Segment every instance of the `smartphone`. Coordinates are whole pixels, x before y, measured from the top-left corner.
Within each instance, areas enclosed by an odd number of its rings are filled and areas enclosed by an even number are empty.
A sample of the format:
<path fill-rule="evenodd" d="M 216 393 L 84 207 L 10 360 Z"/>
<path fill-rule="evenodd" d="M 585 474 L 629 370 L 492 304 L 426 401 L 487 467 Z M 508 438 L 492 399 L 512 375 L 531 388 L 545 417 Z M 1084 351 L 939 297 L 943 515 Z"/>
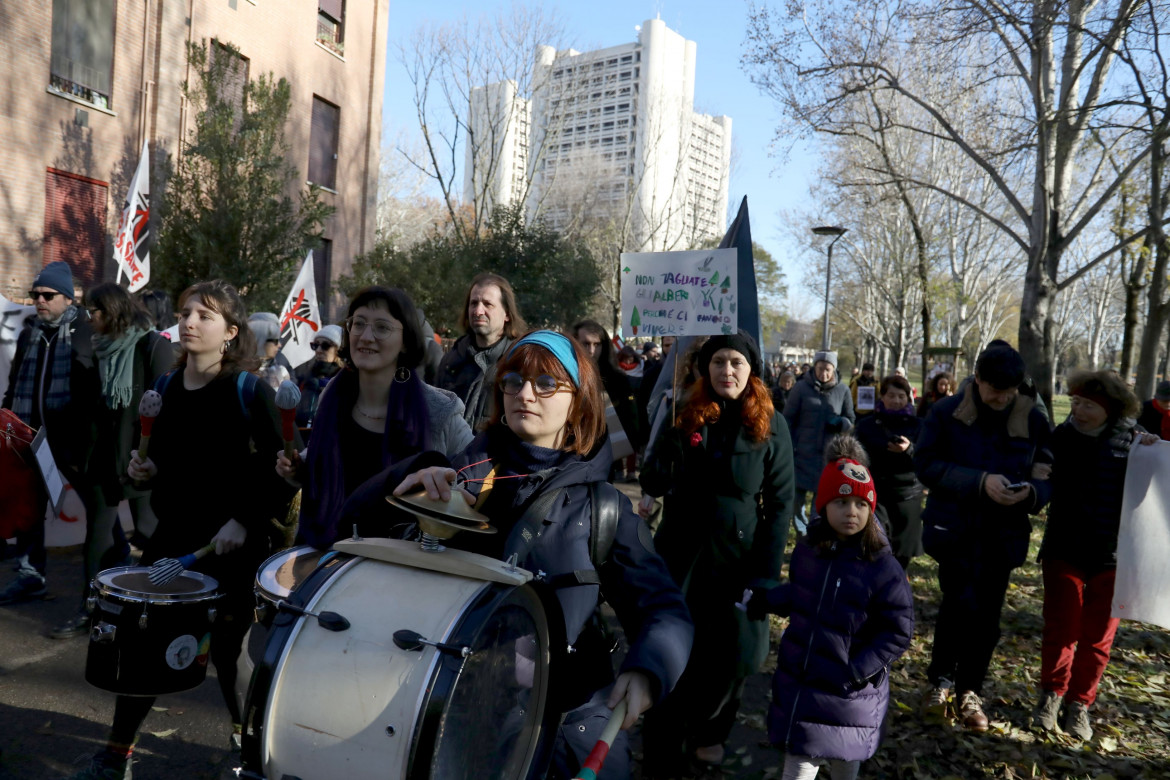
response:
<path fill-rule="evenodd" d="M 1031 484 L 1025 481 L 1010 484 L 1006 486 L 1006 490 L 1017 491 L 1029 487 Z"/>

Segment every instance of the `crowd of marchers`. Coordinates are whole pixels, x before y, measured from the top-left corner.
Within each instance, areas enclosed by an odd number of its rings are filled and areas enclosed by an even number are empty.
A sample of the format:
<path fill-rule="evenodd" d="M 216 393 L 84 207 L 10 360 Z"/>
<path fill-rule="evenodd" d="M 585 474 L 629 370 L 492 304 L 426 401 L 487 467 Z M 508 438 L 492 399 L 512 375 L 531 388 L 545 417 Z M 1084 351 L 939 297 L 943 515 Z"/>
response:
<path fill-rule="evenodd" d="M 272 313 L 248 313 L 238 290 L 220 279 L 195 283 L 173 302 L 162 292 L 136 296 L 110 282 L 79 293 L 66 262 L 42 269 L 28 291 L 36 310 L 21 330 L 2 405 L 45 436 L 86 517 L 85 581 L 110 567 L 177 557 L 209 544 L 215 551 L 191 567 L 218 581 L 222 603 L 210 650 L 239 749 L 242 719 L 236 697 L 236 660 L 253 617 L 255 573 L 264 560 L 290 542 L 326 549 L 355 529 L 364 536 L 414 537 L 418 527 L 387 514 L 386 497 L 421 490 L 437 500 L 459 494 L 498 529 L 494 536 L 460 535 L 448 544 L 536 571 L 555 590 L 569 646 L 553 705 L 563 713 L 547 777 L 574 778 L 619 701 L 628 713 L 599 778 L 631 776 L 628 729 L 641 724 L 643 777 L 690 777 L 723 763 L 746 681 L 774 650 L 778 655 L 767 722 L 770 741 L 784 754 L 783 778 L 854 778 L 878 749 L 889 700 L 889 673 L 914 636 L 915 613 L 906 567 L 920 554 L 936 559 L 941 594 L 922 706 L 923 717 L 974 731 L 989 729 L 983 700 L 1012 571 L 1026 562 L 1033 515 L 1048 507 L 1043 543 L 1044 625 L 1033 726 L 1091 739 L 1092 708 L 1118 624 L 1111 607 L 1128 453 L 1170 434 L 1170 381 L 1142 405 L 1116 373 L 1076 371 L 1066 380 L 1072 414 L 1054 422 L 1011 345 L 994 341 L 977 358 L 970 378 L 935 371 L 920 399 L 901 368 L 882 378 L 866 363 L 848 385 L 839 375 L 836 352 L 823 351 L 801 368 L 768 363 L 747 332 L 626 345 L 590 319 L 563 331 L 528 328 L 508 280 L 485 272 L 468 284 L 459 338 L 444 352 L 425 318 L 401 289 L 374 286 L 353 293 L 341 322 L 314 331 L 314 360 L 292 367 L 280 351 L 281 325 Z M 74 778 L 129 779 L 134 746 L 156 700 L 119 694 L 107 743 Z M 6 552 L 18 562 L 0 605 L 37 601 L 47 594 L 44 522 L 22 528 Z M 285 447 L 275 389 L 289 381 L 299 389 L 295 440 Z M 162 396 L 147 452 L 140 453 L 139 400 L 151 389 Z M 88 635 L 90 618 L 81 592 L 76 617 L 49 630 L 58 639 Z M 612 606 L 625 634 L 620 666 L 598 609 Z M 613 509 L 612 541 L 600 552 L 590 538 L 595 514 Z M 614 481 L 640 482 L 641 499 L 634 507 L 613 488 Z M 778 647 L 770 647 L 769 613 L 788 618 Z M 131 508 L 132 527 L 118 520 L 123 501 Z M 38 514 L 44 517 L 49 495 L 40 488 Z"/>

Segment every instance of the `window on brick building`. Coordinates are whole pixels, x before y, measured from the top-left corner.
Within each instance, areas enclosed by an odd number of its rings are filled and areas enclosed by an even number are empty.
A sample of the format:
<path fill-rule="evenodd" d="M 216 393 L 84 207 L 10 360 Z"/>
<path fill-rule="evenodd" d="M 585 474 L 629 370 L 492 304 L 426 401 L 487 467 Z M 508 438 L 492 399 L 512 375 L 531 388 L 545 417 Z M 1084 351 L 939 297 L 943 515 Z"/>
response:
<path fill-rule="evenodd" d="M 105 222 L 107 207 L 108 183 L 49 168 L 46 175 L 43 257 L 45 264 L 60 260 L 69 263 L 78 286 L 87 288 L 99 282 L 103 272 L 106 239 Z"/>
<path fill-rule="evenodd" d="M 344 22 L 345 0 L 318 0 L 317 41 L 341 54 L 344 52 Z"/>
<path fill-rule="evenodd" d="M 115 0 L 52 0 L 50 83 L 52 88 L 107 109 L 110 105 L 113 57 Z"/>
<path fill-rule="evenodd" d="M 220 96 L 228 103 L 232 105 L 238 125 L 242 120 L 246 98 L 246 87 L 249 76 L 249 59 L 216 41 L 211 48 L 212 67 L 216 67 L 222 64 L 224 68 L 224 79 L 220 82 L 221 88 Z"/>
<path fill-rule="evenodd" d="M 320 186 L 336 190 L 339 126 L 339 108 L 321 98 L 314 96 L 312 108 L 309 160 L 309 181 Z"/>
<path fill-rule="evenodd" d="M 332 239 L 321 239 L 322 243 L 321 247 L 313 251 L 313 260 L 314 277 L 319 308 L 322 322 L 327 322 L 331 320 L 330 303 L 331 290 L 330 285 L 332 270 Z"/>

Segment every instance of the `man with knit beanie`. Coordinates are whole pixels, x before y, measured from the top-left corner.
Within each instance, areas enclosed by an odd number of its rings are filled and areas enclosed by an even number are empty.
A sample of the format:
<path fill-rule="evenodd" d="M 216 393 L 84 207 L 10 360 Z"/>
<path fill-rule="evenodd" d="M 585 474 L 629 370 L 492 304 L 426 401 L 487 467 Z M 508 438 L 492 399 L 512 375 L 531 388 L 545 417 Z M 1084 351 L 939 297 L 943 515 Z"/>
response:
<path fill-rule="evenodd" d="M 987 348 L 977 359 L 975 377 L 955 395 L 938 400 L 929 410 L 917 442 L 914 463 L 918 478 L 930 491 L 923 514 L 923 543 L 926 553 L 937 561 L 941 599 L 927 673 L 932 687 L 922 704 L 928 720 L 947 722 L 953 712 L 964 729 L 986 732 L 989 721 L 982 708 L 981 690 L 1000 634 L 1000 617 L 1012 570 L 1026 561 L 1031 528 L 1029 517 L 1047 504 L 1051 493 L 1050 483 L 1032 468 L 1041 460 L 1051 461 L 1049 428 L 1033 399 L 1020 391 L 1026 367 L 1020 354 L 1007 344 Z"/>
<path fill-rule="evenodd" d="M 94 516 L 92 492 L 86 478 L 86 468 L 95 437 L 94 423 L 102 396 L 92 342 L 92 331 L 86 313 L 74 303 L 75 290 L 70 267 L 63 261 L 48 263 L 34 280 L 29 293 L 37 312 L 27 318 L 20 333 L 2 404 L 34 429 L 44 427 L 57 466 L 81 499 L 89 520 Z M 44 522 L 17 536 L 18 575 L 0 594 L 0 606 L 42 598 L 46 595 Z M 48 496 L 43 496 L 39 518 L 44 516 Z"/>

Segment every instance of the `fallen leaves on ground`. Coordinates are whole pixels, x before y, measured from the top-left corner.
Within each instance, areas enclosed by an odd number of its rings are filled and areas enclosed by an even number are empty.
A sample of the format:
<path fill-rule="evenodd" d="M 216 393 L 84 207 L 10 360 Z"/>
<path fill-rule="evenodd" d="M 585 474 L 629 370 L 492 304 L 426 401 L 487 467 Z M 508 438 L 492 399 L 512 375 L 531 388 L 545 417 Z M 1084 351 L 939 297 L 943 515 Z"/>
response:
<path fill-rule="evenodd" d="M 927 726 L 918 713 L 919 702 L 927 688 L 926 671 L 940 596 L 934 562 L 926 556 L 914 560 L 909 573 L 915 596 L 917 632 L 909 650 L 890 673 L 891 701 L 885 736 L 876 756 L 861 766 L 862 778 L 909 780 L 973 780 L 977 778 L 1044 780 L 1139 780 L 1170 779 L 1170 692 L 1167 688 L 1167 671 L 1170 667 L 1170 632 L 1154 626 L 1123 621 L 1116 635 L 1111 660 L 1100 686 L 1097 702 L 1090 711 L 1095 737 L 1087 744 L 1062 733 L 1044 734 L 1029 729 L 1029 718 L 1038 693 L 1043 590 L 1039 565 L 1031 562 L 1015 571 L 1005 600 L 1001 637 L 984 690 L 984 706 L 992 725 L 985 734 L 968 733 L 951 725 Z M 766 744 L 766 697 L 748 695 L 738 718 L 739 726 L 733 741 L 746 730 L 750 735 L 748 752 L 732 752 L 723 769 L 723 777 L 736 780 L 772 780 L 779 777 L 783 756 Z M 766 674 L 752 676 L 748 686 L 769 686 L 774 654 Z M 1037 522 L 1030 561 L 1034 561 L 1044 523 Z M 773 650 L 784 622 L 773 623 Z"/>

